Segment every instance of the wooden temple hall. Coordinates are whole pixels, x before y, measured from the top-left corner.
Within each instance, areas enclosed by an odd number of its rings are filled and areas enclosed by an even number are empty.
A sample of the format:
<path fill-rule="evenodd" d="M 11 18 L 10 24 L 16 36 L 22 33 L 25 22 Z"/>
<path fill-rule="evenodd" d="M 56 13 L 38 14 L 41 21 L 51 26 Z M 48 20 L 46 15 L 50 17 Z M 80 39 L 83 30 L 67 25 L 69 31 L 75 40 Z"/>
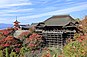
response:
<path fill-rule="evenodd" d="M 77 30 L 78 22 L 77 22 L 69 15 L 56 15 L 58 16 L 53 16 L 44 21 L 37 24 L 36 26 L 36 30 L 35 31 L 39 34 L 43 35 L 45 41 L 44 45 L 48 47 L 56 46 L 57 47 L 64 47 L 62 46 L 66 43 L 66 39 L 69 38 L 73 38 L 75 32 L 76 34 Z"/>

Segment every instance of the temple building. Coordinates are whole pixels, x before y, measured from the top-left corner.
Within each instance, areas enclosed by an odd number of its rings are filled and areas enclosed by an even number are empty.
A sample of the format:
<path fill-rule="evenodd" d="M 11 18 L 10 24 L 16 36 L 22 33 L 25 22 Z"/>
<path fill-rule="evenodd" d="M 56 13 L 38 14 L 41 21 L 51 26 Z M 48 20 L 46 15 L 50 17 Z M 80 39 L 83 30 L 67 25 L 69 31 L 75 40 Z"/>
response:
<path fill-rule="evenodd" d="M 32 27 L 28 24 L 26 25 L 20 25 L 20 29 L 23 30 L 30 30 L 28 29 Z"/>
<path fill-rule="evenodd" d="M 75 33 L 78 32 L 77 25 L 78 27 L 78 22 L 75 21 L 77 20 L 75 20 L 69 15 L 55 15 L 57 16 L 53 16 L 44 21 L 37 24 L 36 27 L 35 32 L 36 32 L 44 37 L 44 41 L 45 41 L 44 45 L 48 47 L 56 46 L 59 47 L 63 47 L 66 42 L 67 37 L 68 38 L 72 38 L 71 39 L 73 38 Z"/>

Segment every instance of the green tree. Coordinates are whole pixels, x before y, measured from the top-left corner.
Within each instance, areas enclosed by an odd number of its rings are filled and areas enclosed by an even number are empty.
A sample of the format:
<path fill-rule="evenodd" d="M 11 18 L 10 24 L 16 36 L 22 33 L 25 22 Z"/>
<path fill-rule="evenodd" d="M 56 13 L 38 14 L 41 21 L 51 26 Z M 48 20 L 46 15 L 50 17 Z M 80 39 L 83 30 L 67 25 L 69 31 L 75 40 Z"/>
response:
<path fill-rule="evenodd" d="M 20 56 L 24 56 L 27 51 L 28 53 L 29 49 L 26 47 L 22 47 L 20 51 Z"/>
<path fill-rule="evenodd" d="M 6 57 L 9 57 L 8 47 L 7 46 L 5 50 L 6 52 Z"/>
<path fill-rule="evenodd" d="M 10 57 L 17 57 L 17 54 L 15 52 L 11 52 Z"/>
<path fill-rule="evenodd" d="M 3 51 L 1 49 L 0 51 L 0 57 L 5 57 L 3 55 Z"/>

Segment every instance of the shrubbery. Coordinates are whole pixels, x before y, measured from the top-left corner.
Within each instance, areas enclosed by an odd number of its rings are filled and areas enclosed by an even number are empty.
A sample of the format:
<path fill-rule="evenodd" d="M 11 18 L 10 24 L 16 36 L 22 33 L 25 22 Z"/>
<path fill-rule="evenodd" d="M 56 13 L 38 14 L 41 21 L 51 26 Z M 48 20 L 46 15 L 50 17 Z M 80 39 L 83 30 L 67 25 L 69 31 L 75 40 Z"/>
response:
<path fill-rule="evenodd" d="M 87 36 L 83 36 L 85 35 L 81 36 L 80 35 L 77 39 L 76 37 L 76 41 L 73 41 L 69 43 L 65 46 L 63 51 L 64 53 L 64 57 L 86 57 L 87 55 L 87 48 L 86 50 L 87 46 L 87 37 L 86 39 Z"/>

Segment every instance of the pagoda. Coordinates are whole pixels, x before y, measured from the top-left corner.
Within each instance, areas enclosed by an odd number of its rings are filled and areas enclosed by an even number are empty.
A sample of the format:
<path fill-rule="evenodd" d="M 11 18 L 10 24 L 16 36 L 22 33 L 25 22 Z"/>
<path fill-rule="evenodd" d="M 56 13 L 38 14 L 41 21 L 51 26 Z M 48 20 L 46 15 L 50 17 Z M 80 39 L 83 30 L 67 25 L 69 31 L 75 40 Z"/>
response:
<path fill-rule="evenodd" d="M 17 21 L 17 18 L 16 21 L 14 23 L 14 28 L 19 28 L 20 27 L 19 23 L 21 22 Z"/>

